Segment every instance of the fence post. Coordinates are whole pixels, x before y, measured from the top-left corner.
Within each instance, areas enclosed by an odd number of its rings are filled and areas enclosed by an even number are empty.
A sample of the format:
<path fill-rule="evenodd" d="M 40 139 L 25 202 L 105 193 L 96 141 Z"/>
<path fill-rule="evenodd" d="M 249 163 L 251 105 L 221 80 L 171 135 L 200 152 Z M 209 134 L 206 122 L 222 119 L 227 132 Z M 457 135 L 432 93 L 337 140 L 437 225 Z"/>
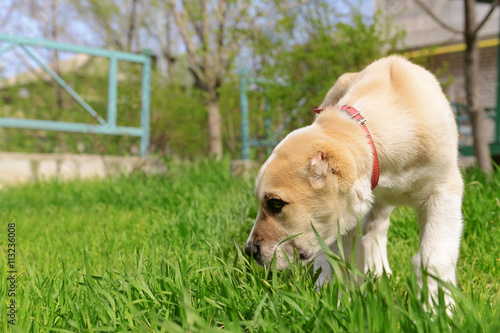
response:
<path fill-rule="evenodd" d="M 144 63 L 142 66 L 142 76 L 141 99 L 141 127 L 142 131 L 141 142 L 141 147 L 140 152 L 141 156 L 147 156 L 149 149 L 149 129 L 150 113 L 151 85 L 151 50 L 143 50 L 142 53 L 146 58 Z"/>
<path fill-rule="evenodd" d="M 147 49 L 142 51 L 142 53 L 146 58 L 143 64 L 142 69 L 142 76 L 141 99 L 141 126 L 142 132 L 140 148 L 140 155 L 144 156 L 148 155 L 150 139 L 150 105 L 151 83 L 151 50 Z"/>
<path fill-rule="evenodd" d="M 116 57 L 112 55 L 109 59 L 108 85 L 108 101 L 107 120 L 108 124 L 111 128 L 115 128 L 117 123 L 117 77 L 118 65 Z"/>

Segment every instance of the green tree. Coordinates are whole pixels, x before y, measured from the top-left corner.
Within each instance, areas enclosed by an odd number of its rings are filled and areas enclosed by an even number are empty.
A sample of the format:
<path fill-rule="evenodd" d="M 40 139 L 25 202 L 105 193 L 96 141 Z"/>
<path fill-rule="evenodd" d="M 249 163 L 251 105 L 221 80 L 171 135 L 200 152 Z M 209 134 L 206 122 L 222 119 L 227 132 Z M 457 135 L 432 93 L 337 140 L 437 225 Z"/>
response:
<path fill-rule="evenodd" d="M 195 80 L 195 85 L 206 94 L 209 140 L 209 153 L 221 158 L 223 151 L 222 128 L 222 119 L 219 102 L 219 89 L 229 73 L 235 58 L 240 52 L 243 41 L 247 39 L 256 21 L 263 16 L 263 11 L 260 10 L 258 1 L 207 0 L 194 1 L 186 0 L 168 0 L 169 8 L 175 18 L 176 26 L 185 45 L 189 69 Z"/>
<path fill-rule="evenodd" d="M 350 10 L 348 15 L 338 13 L 339 9 L 327 1 L 315 0 L 295 8 L 280 12 L 279 18 L 273 28 L 256 31 L 254 35 L 254 57 L 256 58 L 254 72 L 259 75 L 283 84 L 268 86 L 269 99 L 274 100 L 273 117 L 283 119 L 302 97 L 307 99 L 306 106 L 313 107 L 319 105 L 329 89 L 342 73 L 359 71 L 376 59 L 392 53 L 401 48 L 404 31 L 393 28 L 390 21 L 380 13 L 376 13 L 372 16 L 364 15 L 356 10 Z M 314 117 L 312 113 L 298 115 L 299 125 L 308 122 Z"/>

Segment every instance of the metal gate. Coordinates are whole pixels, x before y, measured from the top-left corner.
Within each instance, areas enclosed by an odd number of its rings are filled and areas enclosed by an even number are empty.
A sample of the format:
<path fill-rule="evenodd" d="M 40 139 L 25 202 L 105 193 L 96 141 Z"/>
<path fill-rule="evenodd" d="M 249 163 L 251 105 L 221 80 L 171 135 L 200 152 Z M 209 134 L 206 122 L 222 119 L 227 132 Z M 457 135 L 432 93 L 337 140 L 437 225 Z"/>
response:
<path fill-rule="evenodd" d="M 141 138 L 140 155 L 144 156 L 148 154 L 150 125 L 150 94 L 151 60 L 150 52 L 146 51 L 142 54 L 136 54 L 75 45 L 44 40 L 34 39 L 0 33 L 0 42 L 6 42 L 0 49 L 0 56 L 14 48 L 19 48 L 49 74 L 91 117 L 96 120 L 99 124 L 65 122 L 34 119 L 25 119 L 0 117 L 0 127 L 58 131 L 133 136 Z M 109 59 L 108 84 L 107 115 L 105 119 L 95 110 L 53 70 L 49 67 L 32 47 L 40 47 L 67 52 L 80 53 Z M 141 80 L 141 108 L 140 127 L 133 127 L 117 126 L 117 99 L 118 87 L 117 74 L 119 61 L 138 63 L 142 65 Z"/>

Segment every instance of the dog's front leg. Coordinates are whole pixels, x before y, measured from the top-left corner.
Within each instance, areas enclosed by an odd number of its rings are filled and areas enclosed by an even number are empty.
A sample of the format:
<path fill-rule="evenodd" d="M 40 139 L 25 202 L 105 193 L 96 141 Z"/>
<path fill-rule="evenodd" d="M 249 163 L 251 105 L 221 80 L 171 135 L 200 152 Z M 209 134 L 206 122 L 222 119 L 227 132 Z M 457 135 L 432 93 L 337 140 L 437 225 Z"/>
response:
<path fill-rule="evenodd" d="M 343 260 L 348 263 L 352 263 L 362 272 L 363 270 L 364 258 L 362 246 L 359 238 L 358 231 L 359 233 L 358 227 L 355 227 L 346 234 L 342 236 L 342 247 L 344 256 Z M 314 270 L 317 271 L 320 267 L 322 271 L 316 282 L 317 287 L 323 286 L 326 281 L 332 282 L 333 276 L 332 268 L 325 254 L 321 251 L 316 258 L 314 264 Z M 329 248 L 332 252 L 341 257 L 337 241 Z M 356 276 L 358 284 L 363 282 L 362 277 Z M 347 272 L 343 271 L 343 276 L 345 281 L 346 275 Z M 351 257 L 354 249 L 355 260 Z"/>
<path fill-rule="evenodd" d="M 460 241 L 463 227 L 461 210 L 462 194 L 462 181 L 459 173 L 447 184 L 435 190 L 425 198 L 417 209 L 419 220 L 420 247 L 418 253 L 413 257 L 413 262 L 419 285 L 422 286 L 422 269 L 444 281 L 455 285 L 455 271 L 459 253 Z M 427 282 L 429 293 L 429 299 L 438 300 L 438 284 L 433 278 L 428 278 Z M 451 306 L 455 304 L 449 292 L 445 292 L 445 302 L 446 306 Z"/>
<path fill-rule="evenodd" d="M 362 239 L 361 239 L 364 251 L 365 259 L 364 272 L 372 271 L 377 276 L 381 276 L 384 271 L 388 274 L 392 274 L 389 264 L 387 253 L 387 234 L 390 224 L 390 216 L 395 206 L 391 206 L 375 203 L 363 221 L 362 228 Z"/>

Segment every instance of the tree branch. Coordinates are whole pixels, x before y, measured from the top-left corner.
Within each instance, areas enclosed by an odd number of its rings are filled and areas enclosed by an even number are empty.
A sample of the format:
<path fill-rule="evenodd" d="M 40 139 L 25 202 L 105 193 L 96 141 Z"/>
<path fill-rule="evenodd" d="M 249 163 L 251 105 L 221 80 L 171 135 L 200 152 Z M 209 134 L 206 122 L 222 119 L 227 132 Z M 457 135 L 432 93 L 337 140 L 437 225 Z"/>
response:
<path fill-rule="evenodd" d="M 436 15 L 434 13 L 422 0 L 414 0 L 414 2 L 430 16 L 434 21 L 447 30 L 453 33 L 465 34 L 464 33 L 464 31 L 459 30 L 447 24 L 443 21 Z"/>
<path fill-rule="evenodd" d="M 218 31 L 216 32 L 215 51 L 215 61 L 219 67 L 219 72 L 215 75 L 222 77 L 225 75 L 225 68 L 228 60 L 226 56 L 225 33 L 225 29 L 227 22 L 227 2 L 223 0 L 219 0 L 217 6 L 217 11 L 216 16 L 219 22 Z"/>
<path fill-rule="evenodd" d="M 209 73 L 213 73 L 215 69 L 212 67 L 216 66 L 213 61 L 210 49 L 210 27 L 209 20 L 208 5 L 207 0 L 200 0 L 201 10 L 201 41 L 202 45 L 203 57 L 205 70 L 205 74 L 207 77 Z M 214 81 L 211 77 L 209 81 Z"/>
<path fill-rule="evenodd" d="M 14 1 L 12 1 L 8 9 L 4 11 L 5 13 L 5 14 L 0 20 L 0 27 L 4 28 L 4 27 L 9 20 L 13 12 L 15 7 L 13 6 L 17 3 Z"/>
<path fill-rule="evenodd" d="M 476 35 L 486 22 L 489 18 L 493 12 L 496 7 L 500 4 L 500 0 L 495 0 L 491 5 L 491 6 L 488 12 L 485 16 L 473 31 L 473 35 Z"/>
<path fill-rule="evenodd" d="M 168 4 L 176 22 L 177 26 L 186 46 L 187 52 L 187 59 L 189 63 L 189 66 L 194 75 L 200 79 L 206 80 L 204 73 L 199 69 L 204 65 L 196 52 L 196 48 L 194 44 L 189 35 L 188 28 L 188 24 L 186 14 L 183 7 L 182 11 L 180 13 L 176 7 L 176 0 L 168 0 Z"/>
<path fill-rule="evenodd" d="M 128 52 L 131 52 L 132 48 L 132 41 L 134 37 L 136 28 L 136 24 L 137 4 L 137 0 L 132 0 L 128 25 L 127 36 L 126 47 Z"/>

